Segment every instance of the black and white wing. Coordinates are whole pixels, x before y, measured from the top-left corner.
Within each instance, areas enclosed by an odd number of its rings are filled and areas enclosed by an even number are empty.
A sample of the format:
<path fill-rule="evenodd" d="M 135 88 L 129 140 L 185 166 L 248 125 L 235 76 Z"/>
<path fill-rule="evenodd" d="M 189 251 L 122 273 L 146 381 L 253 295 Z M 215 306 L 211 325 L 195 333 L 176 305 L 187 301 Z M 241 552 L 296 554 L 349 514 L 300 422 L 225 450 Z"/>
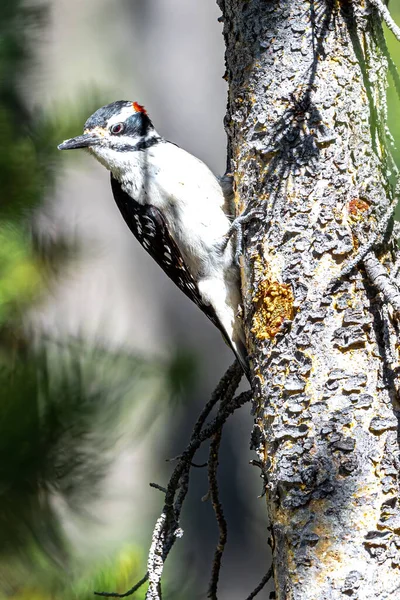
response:
<path fill-rule="evenodd" d="M 126 223 L 138 241 L 167 275 L 189 299 L 196 303 L 199 307 L 227 339 L 226 333 L 220 323 L 212 306 L 204 303 L 200 295 L 197 284 L 186 266 L 177 244 L 169 233 L 163 216 L 157 208 L 151 205 L 141 205 L 129 196 L 122 188 L 120 183 L 111 175 L 111 185 L 115 201 Z"/>
<path fill-rule="evenodd" d="M 237 357 L 248 379 L 249 379 L 249 369 L 246 350 L 239 341 L 236 348 L 224 328 L 220 322 L 213 307 L 202 300 L 197 284 L 186 265 L 179 248 L 169 232 L 162 213 L 155 207 L 151 205 L 142 205 L 137 202 L 124 191 L 118 181 L 111 174 L 111 185 L 115 201 L 126 223 L 139 242 L 166 274 L 189 299 L 193 301 L 221 332 L 225 340 Z"/>

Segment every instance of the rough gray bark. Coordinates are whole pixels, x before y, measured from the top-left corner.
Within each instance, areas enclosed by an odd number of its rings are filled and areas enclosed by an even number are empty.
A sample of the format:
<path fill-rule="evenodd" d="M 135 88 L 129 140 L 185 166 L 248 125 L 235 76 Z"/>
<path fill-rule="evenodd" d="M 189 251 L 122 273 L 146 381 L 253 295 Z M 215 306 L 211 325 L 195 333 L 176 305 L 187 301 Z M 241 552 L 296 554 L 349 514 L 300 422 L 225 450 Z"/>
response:
<path fill-rule="evenodd" d="M 217 0 L 223 13 L 229 95 L 226 125 L 238 212 L 245 206 L 262 207 L 266 218 L 249 226 L 243 262 L 244 318 L 252 360 L 255 393 L 253 444 L 263 463 L 272 535 L 275 585 L 278 599 L 314 600 L 348 597 L 364 600 L 400 597 L 400 516 L 398 494 L 398 356 L 397 313 L 387 301 L 398 304 L 392 219 L 395 200 L 388 172 L 396 173 L 387 149 L 385 89 L 387 63 L 380 19 L 373 5 L 360 0 Z"/>

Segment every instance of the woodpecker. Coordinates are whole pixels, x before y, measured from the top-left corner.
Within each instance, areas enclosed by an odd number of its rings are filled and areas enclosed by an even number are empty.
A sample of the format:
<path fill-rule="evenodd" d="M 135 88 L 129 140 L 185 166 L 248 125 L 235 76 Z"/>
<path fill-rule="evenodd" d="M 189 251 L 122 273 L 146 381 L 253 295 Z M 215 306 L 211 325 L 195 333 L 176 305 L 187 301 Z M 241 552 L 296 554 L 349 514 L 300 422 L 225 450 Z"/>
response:
<path fill-rule="evenodd" d="M 192 300 L 218 328 L 238 359 L 245 374 L 250 377 L 243 329 L 239 314 L 241 301 L 240 276 L 231 235 L 232 231 L 237 229 L 237 223 L 233 223 L 229 215 L 231 208 L 225 179 L 218 179 L 203 162 L 158 134 L 143 106 L 131 101 L 116 101 L 97 110 L 85 123 L 83 135 L 68 139 L 57 147 L 61 150 L 85 148 L 111 173 L 111 186 L 115 201 L 126 223 L 139 242 L 184 294 Z"/>

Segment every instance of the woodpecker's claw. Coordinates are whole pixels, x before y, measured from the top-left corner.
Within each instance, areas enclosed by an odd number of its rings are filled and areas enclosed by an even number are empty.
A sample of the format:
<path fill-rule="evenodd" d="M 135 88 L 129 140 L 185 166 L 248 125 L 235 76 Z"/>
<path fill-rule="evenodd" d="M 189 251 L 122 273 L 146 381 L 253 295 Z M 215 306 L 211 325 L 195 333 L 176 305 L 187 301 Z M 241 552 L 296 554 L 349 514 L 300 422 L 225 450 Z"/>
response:
<path fill-rule="evenodd" d="M 234 233 L 236 238 L 235 257 L 235 263 L 240 266 L 240 258 L 243 253 L 243 226 L 251 221 L 255 219 L 260 219 L 265 216 L 263 211 L 259 208 L 256 208 L 243 213 L 234 219 L 225 237 L 223 248 L 224 250 L 230 239 Z"/>

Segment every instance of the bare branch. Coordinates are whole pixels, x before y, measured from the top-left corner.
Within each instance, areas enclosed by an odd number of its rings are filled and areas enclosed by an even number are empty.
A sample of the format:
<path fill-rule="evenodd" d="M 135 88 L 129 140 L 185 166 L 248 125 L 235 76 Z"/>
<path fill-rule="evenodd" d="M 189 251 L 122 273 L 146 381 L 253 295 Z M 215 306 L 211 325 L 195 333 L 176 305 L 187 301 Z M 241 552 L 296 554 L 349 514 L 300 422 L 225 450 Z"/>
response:
<path fill-rule="evenodd" d="M 191 466 L 195 468 L 205 468 L 207 465 L 207 463 L 203 463 L 199 464 L 192 462 L 191 461 Z M 166 458 L 166 462 L 176 462 L 176 461 L 181 459 L 181 455 L 177 455 L 177 456 L 167 459 Z"/>
<path fill-rule="evenodd" d="M 165 501 L 166 508 L 172 506 L 176 490 L 181 476 L 185 468 L 189 467 L 195 453 L 203 442 L 213 436 L 216 431 L 221 427 L 229 416 L 238 408 L 240 403 L 246 402 L 252 397 L 250 393 L 241 394 L 232 400 L 235 391 L 240 381 L 242 374 L 240 366 L 236 361 L 228 370 L 213 395 L 211 399 L 203 410 L 193 429 L 191 439 L 180 459 L 171 476 L 168 486 Z M 225 409 L 218 414 L 212 422 L 203 429 L 201 429 L 206 419 L 212 408 L 223 396 Z M 221 390 L 218 396 L 217 390 Z"/>
<path fill-rule="evenodd" d="M 212 396 L 200 414 L 194 426 L 189 443 L 184 451 L 177 459 L 177 464 L 165 489 L 157 484 L 149 484 L 153 487 L 165 493 L 165 501 L 163 510 L 154 527 L 148 558 L 148 571 L 142 580 L 127 592 L 120 594 L 113 592 L 95 592 L 96 595 L 107 597 L 126 597 L 131 595 L 149 579 L 149 587 L 146 594 L 146 600 L 161 600 L 161 578 L 165 562 L 177 538 L 182 536 L 183 532 L 179 525 L 179 521 L 183 504 L 188 491 L 190 471 L 193 465 L 192 460 L 196 452 L 203 442 L 220 433 L 225 422 L 234 411 L 250 400 L 252 396 L 250 391 L 241 393 L 237 397 L 233 397 L 242 377 L 242 369 L 236 360 L 227 371 L 219 383 Z M 220 408 L 215 418 L 206 427 L 204 424 L 212 409 L 219 400 Z"/>
<path fill-rule="evenodd" d="M 209 488 L 211 500 L 219 530 L 219 539 L 215 550 L 208 593 L 208 597 L 213 600 L 217 600 L 217 590 L 221 565 L 222 557 L 227 540 L 227 524 L 224 515 L 222 505 L 219 498 L 219 491 L 217 478 L 217 474 L 219 451 L 222 433 L 221 428 L 214 436 L 210 446 L 208 467 Z"/>
<path fill-rule="evenodd" d="M 157 521 L 153 532 L 151 544 L 148 557 L 148 572 L 149 586 L 146 595 L 146 599 L 152 600 L 150 599 L 158 600 L 160 597 L 160 583 L 164 564 L 163 555 L 163 547 L 165 536 L 165 530 L 166 514 L 162 513 Z"/>
<path fill-rule="evenodd" d="M 160 491 L 164 493 L 166 493 L 166 488 L 156 483 L 151 482 L 149 485 L 151 487 Z"/>
<path fill-rule="evenodd" d="M 208 593 L 208 597 L 213 600 L 217 600 L 217 591 L 222 559 L 223 554 L 227 540 L 227 524 L 224 515 L 222 505 L 219 498 L 219 491 L 217 477 L 220 444 L 222 435 L 222 426 L 214 435 L 210 445 L 208 465 L 209 493 L 214 511 L 219 530 L 219 538 L 214 555 Z M 225 396 L 221 398 L 218 415 L 221 415 L 230 401 L 237 386 L 237 373 L 231 382 L 230 389 Z"/>
<path fill-rule="evenodd" d="M 253 600 L 258 593 L 263 589 L 266 584 L 271 578 L 273 574 L 273 567 L 271 566 L 259 584 L 253 591 L 246 599 L 247 600 Z"/>
<path fill-rule="evenodd" d="M 400 78 L 396 63 L 394 61 L 389 51 L 384 34 L 383 30 L 379 26 L 376 30 L 379 45 L 388 63 L 389 72 L 390 72 L 398 98 L 400 99 Z"/>
<path fill-rule="evenodd" d="M 400 27 L 396 24 L 391 15 L 388 9 L 382 1 L 383 0 L 369 0 L 372 5 L 377 9 L 382 19 L 394 35 L 399 42 L 400 40 Z"/>
<path fill-rule="evenodd" d="M 233 379 L 238 381 L 235 388 L 235 391 L 239 383 L 243 373 L 240 366 L 236 360 L 228 369 L 218 384 L 210 399 L 205 406 L 198 419 L 193 429 L 191 438 L 195 437 L 200 431 L 212 409 L 217 403 L 224 396 L 226 391 L 232 383 Z"/>
<path fill-rule="evenodd" d="M 386 213 L 381 220 L 373 234 L 371 235 L 367 242 L 363 243 L 358 250 L 354 258 L 349 260 L 344 266 L 337 277 L 336 277 L 328 284 L 328 290 L 336 285 L 345 277 L 350 274 L 353 269 L 362 262 L 368 253 L 378 244 L 382 242 L 393 216 L 398 200 L 397 188 L 396 192 L 392 200 Z"/>
<path fill-rule="evenodd" d="M 398 362 L 396 357 L 396 353 L 397 335 L 393 335 L 394 331 L 394 327 L 392 334 L 391 327 L 391 321 L 389 313 L 388 306 L 386 303 L 382 303 L 381 312 L 382 310 L 382 315 L 383 335 L 385 343 L 385 351 L 386 359 L 389 365 L 392 370 L 397 366 Z"/>
<path fill-rule="evenodd" d="M 108 592 L 94 592 L 94 595 L 105 597 L 118 598 L 122 598 L 127 597 L 132 595 L 141 587 L 148 581 L 149 574 L 146 572 L 145 576 L 138 582 L 129 590 L 124 593 Z"/>
<path fill-rule="evenodd" d="M 378 259 L 373 252 L 369 252 L 365 257 L 363 263 L 367 274 L 372 284 L 376 287 L 378 291 L 382 293 L 386 301 L 391 304 L 396 312 L 400 314 L 400 293 L 397 285 L 382 264 Z"/>

